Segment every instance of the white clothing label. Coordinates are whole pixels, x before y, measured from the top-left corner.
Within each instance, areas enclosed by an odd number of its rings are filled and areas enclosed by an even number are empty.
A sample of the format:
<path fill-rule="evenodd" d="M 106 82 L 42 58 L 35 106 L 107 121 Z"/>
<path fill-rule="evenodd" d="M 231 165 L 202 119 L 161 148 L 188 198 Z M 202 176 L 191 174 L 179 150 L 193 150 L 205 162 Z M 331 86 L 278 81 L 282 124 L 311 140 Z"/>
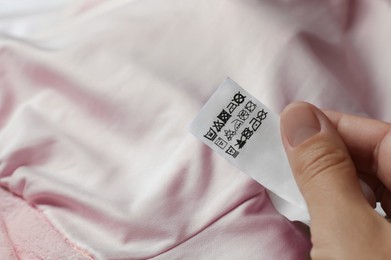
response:
<path fill-rule="evenodd" d="M 190 132 L 200 139 L 207 145 L 238 168 L 268 189 L 270 197 L 276 209 L 290 220 L 298 220 L 309 223 L 309 217 L 304 200 L 298 189 L 294 179 L 281 141 L 279 123 L 279 116 L 273 112 L 228 77 L 210 98 L 190 125 Z"/>

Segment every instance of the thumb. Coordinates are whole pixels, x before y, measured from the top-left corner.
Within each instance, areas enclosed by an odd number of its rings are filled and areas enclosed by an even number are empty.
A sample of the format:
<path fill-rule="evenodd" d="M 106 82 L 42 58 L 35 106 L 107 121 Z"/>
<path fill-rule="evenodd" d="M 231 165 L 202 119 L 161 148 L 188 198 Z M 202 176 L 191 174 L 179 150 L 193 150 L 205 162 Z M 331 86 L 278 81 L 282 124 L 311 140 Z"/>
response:
<path fill-rule="evenodd" d="M 364 208 L 370 207 L 362 193 L 356 173 L 355 167 L 344 143 L 340 137 L 337 131 L 325 115 L 317 108 L 307 103 L 300 102 L 289 105 L 285 108 L 281 115 L 281 132 L 284 146 L 295 178 L 299 188 L 307 204 L 312 221 L 318 218 L 323 219 L 328 216 L 337 220 L 354 214 L 353 210 L 357 210 L 361 211 Z"/>

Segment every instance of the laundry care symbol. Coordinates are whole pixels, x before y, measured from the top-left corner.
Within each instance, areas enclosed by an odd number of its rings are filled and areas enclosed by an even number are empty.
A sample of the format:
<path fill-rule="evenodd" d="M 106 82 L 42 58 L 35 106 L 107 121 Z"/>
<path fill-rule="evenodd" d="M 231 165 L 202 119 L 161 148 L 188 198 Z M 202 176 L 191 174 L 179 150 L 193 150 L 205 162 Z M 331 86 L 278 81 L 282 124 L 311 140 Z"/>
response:
<path fill-rule="evenodd" d="M 227 105 L 228 111 L 231 115 L 232 114 L 238 106 L 237 103 L 231 102 Z"/>
<path fill-rule="evenodd" d="M 240 150 L 246 144 L 247 140 L 249 140 L 255 131 L 257 131 L 260 126 L 261 124 L 262 126 L 262 121 L 266 119 L 268 112 L 264 112 L 266 111 L 263 109 L 258 112 L 256 117 L 252 118 L 249 123 L 251 126 L 252 131 L 251 129 L 250 131 L 250 127 L 246 127 L 241 133 L 241 134 L 240 138 L 235 141 L 237 142 L 235 145 L 236 147 L 237 145 Z"/>
<path fill-rule="evenodd" d="M 228 121 L 230 119 L 231 115 L 223 109 L 217 117 L 218 120 L 214 121 L 213 122 L 213 126 L 216 130 L 218 132 L 222 131 L 221 130 L 225 125 Z"/>
<path fill-rule="evenodd" d="M 243 123 L 244 122 L 238 119 L 234 119 L 236 120 L 233 120 L 231 124 L 233 124 L 235 132 L 240 128 Z"/>
<path fill-rule="evenodd" d="M 227 105 L 228 111 L 231 115 L 234 112 L 237 107 L 245 101 L 246 96 L 242 95 L 240 92 L 236 93 L 230 103 Z"/>
<path fill-rule="evenodd" d="M 211 141 L 215 141 L 213 140 L 217 137 L 217 133 L 211 128 L 210 127 L 208 131 L 204 136 L 204 137 Z"/>
<path fill-rule="evenodd" d="M 240 90 L 239 92 L 235 94 L 232 100 L 233 101 L 238 105 L 242 104 L 245 100 L 246 96 L 245 96 L 240 93 Z"/>
<path fill-rule="evenodd" d="M 253 131 L 250 130 L 249 127 L 246 127 L 242 132 L 240 138 L 240 139 L 235 140 L 238 142 L 234 145 L 236 146 L 240 149 L 245 145 L 248 139 L 250 139 L 253 134 Z"/>
<path fill-rule="evenodd" d="M 266 119 L 268 112 L 265 112 L 263 108 L 262 110 L 258 112 L 256 117 L 251 119 L 250 122 L 250 123 L 252 126 L 253 131 L 257 131 L 259 127 L 262 123 L 262 121 Z"/>
<path fill-rule="evenodd" d="M 250 101 L 247 102 L 245 106 L 245 109 L 249 111 L 251 113 L 256 109 L 257 105 L 250 100 Z"/>
<path fill-rule="evenodd" d="M 240 120 L 246 121 L 249 117 L 252 112 L 256 109 L 257 105 L 250 100 L 250 101 L 247 102 L 244 108 L 237 115 Z"/>
<path fill-rule="evenodd" d="M 236 131 L 230 130 L 224 130 L 225 134 L 225 137 L 227 137 L 227 140 L 230 141 L 231 141 L 234 136 L 236 135 Z"/>
<path fill-rule="evenodd" d="M 230 155 L 234 158 L 236 158 L 239 153 L 234 147 L 230 146 L 229 147 L 226 151 L 226 153 Z"/>
<path fill-rule="evenodd" d="M 225 140 L 218 136 L 221 131 L 229 121 L 231 119 L 232 115 L 236 108 L 246 101 L 246 96 L 242 94 L 238 91 L 233 97 L 224 110 L 223 108 L 214 121 L 213 119 L 213 124 L 204 136 L 207 139 L 213 142 L 217 146 L 221 149 L 225 149 L 228 144 L 226 140 L 231 141 L 236 134 L 240 127 L 243 125 L 244 121 L 248 119 L 250 115 L 255 109 L 257 105 L 251 101 L 249 101 L 245 104 L 243 109 L 239 113 L 237 117 L 239 118 L 232 121 L 231 123 L 234 129 L 234 130 L 229 129 L 224 131 L 226 139 Z M 236 158 L 239 153 L 234 147 L 230 145 L 226 152 L 228 154 Z M 241 139 L 243 136 L 248 136 L 248 132 L 244 131 L 243 130 Z M 243 144 L 239 145 L 240 149 L 245 143 L 245 139 Z M 248 131 L 250 129 L 247 127 Z"/>
<path fill-rule="evenodd" d="M 220 122 L 218 119 L 217 121 L 213 121 L 213 127 L 217 130 L 215 131 L 220 132 L 221 130 L 225 125 L 225 124 L 224 122 Z"/>
<path fill-rule="evenodd" d="M 223 109 L 217 117 L 217 118 L 221 120 L 224 124 L 227 123 L 231 116 L 229 113 L 228 113 Z"/>
<path fill-rule="evenodd" d="M 247 120 L 249 116 L 249 112 L 246 110 L 244 109 L 240 111 L 237 116 L 238 116 L 239 119 L 243 121 Z"/>
<path fill-rule="evenodd" d="M 266 119 L 268 112 L 265 112 L 263 108 L 262 110 L 257 113 L 257 119 L 261 121 L 261 122 L 265 119 Z"/>
<path fill-rule="evenodd" d="M 227 142 L 221 138 L 219 137 L 218 137 L 215 143 L 219 148 L 223 149 L 227 146 Z"/>

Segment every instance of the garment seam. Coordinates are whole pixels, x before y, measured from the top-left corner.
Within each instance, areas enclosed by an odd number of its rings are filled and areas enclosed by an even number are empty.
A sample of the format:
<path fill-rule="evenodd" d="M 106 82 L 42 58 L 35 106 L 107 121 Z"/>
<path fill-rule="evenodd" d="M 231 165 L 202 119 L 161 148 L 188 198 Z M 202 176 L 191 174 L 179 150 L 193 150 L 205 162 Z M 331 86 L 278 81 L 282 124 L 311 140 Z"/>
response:
<path fill-rule="evenodd" d="M 84 256 L 85 257 L 90 260 L 95 260 L 95 258 L 92 253 L 80 247 L 67 238 L 65 234 L 64 234 L 57 228 L 55 226 L 48 218 L 44 212 L 40 209 L 39 210 L 38 206 L 33 203 L 28 203 L 26 199 L 25 199 L 21 196 L 14 193 L 3 187 L 0 187 L 2 189 L 6 192 L 7 192 L 12 196 L 14 196 L 22 200 L 29 206 L 39 215 L 42 217 L 43 221 L 47 224 L 49 228 L 55 232 L 63 242 L 80 255 Z M 13 244 L 12 245 L 15 252 L 16 249 Z"/>

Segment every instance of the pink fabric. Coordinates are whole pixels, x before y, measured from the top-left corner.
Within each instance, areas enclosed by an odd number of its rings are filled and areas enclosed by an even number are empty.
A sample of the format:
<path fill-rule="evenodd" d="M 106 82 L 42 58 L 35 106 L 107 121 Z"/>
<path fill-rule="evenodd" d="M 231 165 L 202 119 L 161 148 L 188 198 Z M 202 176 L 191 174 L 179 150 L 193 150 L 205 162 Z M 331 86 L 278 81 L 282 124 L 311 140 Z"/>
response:
<path fill-rule="evenodd" d="M 390 44 L 391 11 L 389 2 L 380 0 L 366 1 L 331 0 L 327 1 L 299 0 L 243 0 L 178 0 L 70 1 L 18 0 L 0 9 L 0 51 L 0 187 L 0 237 L 2 258 L 48 259 L 52 258 L 143 259 L 304 259 L 311 248 L 308 234 L 296 223 L 289 222 L 274 210 L 263 188 L 215 154 L 188 133 L 187 126 L 210 95 L 225 77 L 229 76 L 277 113 L 292 100 L 306 100 L 319 106 L 391 121 L 390 82 L 391 53 L 387 51 Z"/>
<path fill-rule="evenodd" d="M 93 259 L 89 254 L 68 240 L 51 225 L 43 214 L 29 205 L 21 199 L 14 196 L 8 192 L 0 188 L 0 259 L 89 259 Z"/>

